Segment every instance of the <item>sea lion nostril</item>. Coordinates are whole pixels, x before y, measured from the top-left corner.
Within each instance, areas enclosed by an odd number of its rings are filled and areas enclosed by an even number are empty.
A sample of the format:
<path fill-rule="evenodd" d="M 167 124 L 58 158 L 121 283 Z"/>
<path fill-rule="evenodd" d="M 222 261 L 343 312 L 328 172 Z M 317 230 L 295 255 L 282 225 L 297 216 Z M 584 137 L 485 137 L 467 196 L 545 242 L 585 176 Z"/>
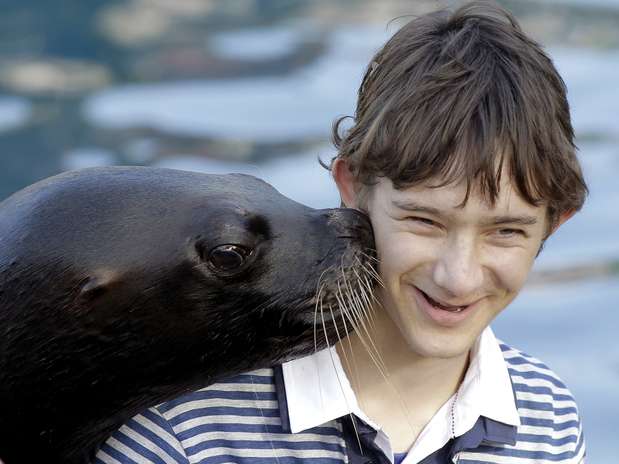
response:
<path fill-rule="evenodd" d="M 374 248 L 374 239 L 372 226 L 368 216 L 362 211 L 350 208 L 335 209 L 323 210 L 319 212 L 327 219 L 328 223 L 332 224 L 338 232 L 340 237 L 348 237 L 361 241 L 365 247 Z"/>

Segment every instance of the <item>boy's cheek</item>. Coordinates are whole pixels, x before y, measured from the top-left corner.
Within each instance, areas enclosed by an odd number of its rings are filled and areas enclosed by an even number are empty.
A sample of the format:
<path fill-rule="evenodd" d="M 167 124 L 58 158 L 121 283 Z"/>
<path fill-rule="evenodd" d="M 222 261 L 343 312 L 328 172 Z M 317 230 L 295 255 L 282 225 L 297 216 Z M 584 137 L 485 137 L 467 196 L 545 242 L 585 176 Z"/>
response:
<path fill-rule="evenodd" d="M 419 264 L 429 259 L 432 254 L 427 247 L 423 247 L 421 242 L 413 240 L 406 240 L 395 235 L 385 240 L 376 240 L 378 254 L 381 261 L 381 269 L 385 270 L 398 270 L 402 272 L 415 267 Z"/>

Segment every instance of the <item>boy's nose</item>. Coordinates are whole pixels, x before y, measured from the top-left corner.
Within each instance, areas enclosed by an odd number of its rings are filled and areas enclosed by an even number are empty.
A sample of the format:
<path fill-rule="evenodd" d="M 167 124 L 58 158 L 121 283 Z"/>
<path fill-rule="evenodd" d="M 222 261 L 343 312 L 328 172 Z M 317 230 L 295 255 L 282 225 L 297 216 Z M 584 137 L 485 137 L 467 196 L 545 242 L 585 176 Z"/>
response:
<path fill-rule="evenodd" d="M 466 299 L 477 296 L 483 286 L 483 267 L 481 263 L 479 254 L 473 240 L 459 239 L 455 239 L 445 243 L 438 256 L 434 266 L 433 275 L 435 284 L 445 292 L 445 296 L 455 299 L 459 303 L 471 303 Z"/>

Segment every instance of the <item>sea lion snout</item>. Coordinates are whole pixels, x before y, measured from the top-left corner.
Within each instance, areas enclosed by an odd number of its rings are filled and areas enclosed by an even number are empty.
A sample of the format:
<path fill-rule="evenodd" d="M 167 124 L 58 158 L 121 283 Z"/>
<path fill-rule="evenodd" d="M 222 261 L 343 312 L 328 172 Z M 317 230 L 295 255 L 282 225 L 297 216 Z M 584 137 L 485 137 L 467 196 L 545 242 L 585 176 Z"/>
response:
<path fill-rule="evenodd" d="M 326 209 L 324 213 L 328 218 L 328 223 L 335 228 L 339 236 L 343 238 L 348 237 L 359 241 L 365 249 L 373 250 L 374 244 L 374 239 L 373 230 L 369 218 L 364 212 L 351 208 Z"/>

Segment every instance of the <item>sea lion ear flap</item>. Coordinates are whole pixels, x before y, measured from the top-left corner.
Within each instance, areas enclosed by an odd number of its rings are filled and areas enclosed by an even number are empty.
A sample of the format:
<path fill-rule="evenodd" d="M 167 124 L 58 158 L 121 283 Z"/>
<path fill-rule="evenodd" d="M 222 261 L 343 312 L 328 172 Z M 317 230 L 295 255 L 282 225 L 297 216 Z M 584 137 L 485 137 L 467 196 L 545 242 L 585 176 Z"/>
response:
<path fill-rule="evenodd" d="M 118 282 L 118 275 L 115 271 L 107 270 L 98 270 L 91 273 L 82 282 L 78 298 L 85 301 L 93 301 L 107 294 L 114 284 Z"/>

